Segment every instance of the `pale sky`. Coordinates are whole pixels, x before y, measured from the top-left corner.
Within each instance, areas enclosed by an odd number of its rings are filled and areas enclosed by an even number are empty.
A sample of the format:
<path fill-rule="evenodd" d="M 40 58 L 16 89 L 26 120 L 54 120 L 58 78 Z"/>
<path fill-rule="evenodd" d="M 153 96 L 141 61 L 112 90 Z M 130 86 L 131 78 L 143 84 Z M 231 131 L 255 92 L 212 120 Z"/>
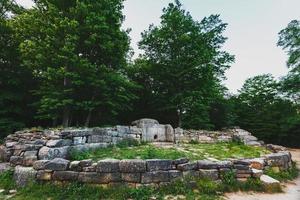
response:
<path fill-rule="evenodd" d="M 277 78 L 286 74 L 288 70 L 286 66 L 287 56 L 283 50 L 276 46 L 278 39 L 278 32 L 287 26 L 290 21 L 294 19 L 300 20 L 300 0 L 181 0 L 185 9 L 190 12 L 194 19 L 199 21 L 204 17 L 213 14 L 220 14 L 221 19 L 229 25 L 224 35 L 229 38 L 224 47 L 225 50 L 236 56 L 236 60 L 232 67 L 227 71 L 225 84 L 231 92 L 236 93 L 237 90 L 241 88 L 245 80 L 250 77 L 266 73 L 271 73 Z M 167 6 L 173 0 L 126 0 L 124 4 L 124 14 L 126 18 L 123 28 L 132 28 L 130 35 L 132 41 L 131 45 L 136 53 L 135 56 L 142 52 L 138 51 L 137 43 L 141 38 L 140 34 L 152 23 L 158 25 L 160 21 L 160 17 L 162 13 L 162 8 Z M 16 1 L 27 7 L 32 6 L 31 0 L 18 0 Z"/>

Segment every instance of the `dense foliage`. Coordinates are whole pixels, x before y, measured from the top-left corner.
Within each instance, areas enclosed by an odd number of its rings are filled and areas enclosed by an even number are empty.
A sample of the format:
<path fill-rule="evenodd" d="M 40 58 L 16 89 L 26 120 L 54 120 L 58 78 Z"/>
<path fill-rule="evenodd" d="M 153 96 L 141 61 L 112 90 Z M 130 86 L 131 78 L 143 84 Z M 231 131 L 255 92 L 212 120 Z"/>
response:
<path fill-rule="evenodd" d="M 213 104 L 223 98 L 224 87 L 220 84 L 224 77 L 225 70 L 229 68 L 229 64 L 234 60 L 233 56 L 221 50 L 221 48 L 226 39 L 222 34 L 227 25 L 221 21 L 218 15 L 212 15 L 203 19 L 201 22 L 195 21 L 189 13 L 182 9 L 180 2 L 176 1 L 176 4 L 171 4 L 163 10 L 163 14 L 161 17 L 161 24 L 158 26 L 150 25 L 149 29 L 142 33 L 142 39 L 139 44 L 144 53 L 136 63 L 136 73 L 133 73 L 134 80 L 143 86 L 143 92 L 148 94 L 140 99 L 140 103 L 141 107 L 137 109 L 137 113 L 144 106 L 148 107 L 152 106 L 153 116 L 162 121 L 168 121 L 177 126 L 195 128 L 215 128 L 210 117 L 210 112 L 213 108 Z"/>
<path fill-rule="evenodd" d="M 195 20 L 189 12 L 185 11 L 178 0 L 164 8 L 159 26 L 152 25 L 143 32 L 139 46 L 143 53 L 135 60 L 130 59 L 130 41 L 127 30 L 122 29 L 123 16 L 122 12 L 123 0 L 36 0 L 34 8 L 24 9 L 12 0 L 2 0 L 0 4 L 0 136 L 2 137 L 22 127 L 41 126 L 100 126 L 118 124 L 127 124 L 133 120 L 145 117 L 158 119 L 162 123 L 168 123 L 185 128 L 219 129 L 232 126 L 239 126 L 252 132 L 258 137 L 266 141 L 288 145 L 296 145 L 300 138 L 299 95 L 300 81 L 300 22 L 294 19 L 285 29 L 280 32 L 278 45 L 288 52 L 289 58 L 288 63 L 289 73 L 280 80 L 275 80 L 270 74 L 257 76 L 247 80 L 237 95 L 231 97 L 223 83 L 226 71 L 234 60 L 233 56 L 221 49 L 227 38 L 223 34 L 227 25 L 221 20 L 219 15 L 211 15 L 199 21 Z"/>

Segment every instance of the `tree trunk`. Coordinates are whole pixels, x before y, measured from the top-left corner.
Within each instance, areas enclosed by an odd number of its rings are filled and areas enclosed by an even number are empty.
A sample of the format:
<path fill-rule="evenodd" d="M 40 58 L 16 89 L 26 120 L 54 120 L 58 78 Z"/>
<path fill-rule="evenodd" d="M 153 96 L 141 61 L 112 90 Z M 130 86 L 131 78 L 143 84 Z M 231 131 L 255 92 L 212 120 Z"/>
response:
<path fill-rule="evenodd" d="M 69 125 L 70 114 L 70 110 L 69 110 L 68 106 L 65 106 L 63 113 L 63 122 L 62 123 L 63 127 L 68 127 Z"/>
<path fill-rule="evenodd" d="M 89 126 L 92 114 L 92 110 L 89 110 L 85 123 L 85 127 L 88 127 Z"/>
<path fill-rule="evenodd" d="M 70 109 L 68 105 L 65 105 L 63 111 L 63 118 L 62 123 L 63 127 L 67 127 L 69 126 L 70 114 Z M 68 86 L 70 84 L 68 83 L 69 81 L 67 77 L 65 75 L 64 78 L 64 88 L 65 90 Z M 64 67 L 65 72 L 69 71 L 68 70 L 68 68 L 66 67 Z"/>
<path fill-rule="evenodd" d="M 182 113 L 181 109 L 179 109 L 177 110 L 178 122 L 178 127 L 181 128 L 182 126 Z"/>

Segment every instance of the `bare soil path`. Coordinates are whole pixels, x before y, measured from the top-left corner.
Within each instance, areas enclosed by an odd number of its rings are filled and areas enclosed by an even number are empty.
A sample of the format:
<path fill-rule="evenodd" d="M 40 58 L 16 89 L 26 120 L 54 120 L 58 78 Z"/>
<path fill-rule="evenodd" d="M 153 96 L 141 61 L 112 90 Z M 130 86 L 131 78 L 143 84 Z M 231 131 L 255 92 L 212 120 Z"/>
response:
<path fill-rule="evenodd" d="M 241 192 L 235 193 L 230 193 L 225 195 L 225 199 L 232 200 L 300 200 L 300 176 L 295 180 L 284 184 L 284 193 L 276 194 L 272 194 L 250 193 L 245 193 Z M 297 162 L 297 165 L 300 170 L 300 149 L 290 149 L 290 151 L 292 155 L 293 160 Z"/>

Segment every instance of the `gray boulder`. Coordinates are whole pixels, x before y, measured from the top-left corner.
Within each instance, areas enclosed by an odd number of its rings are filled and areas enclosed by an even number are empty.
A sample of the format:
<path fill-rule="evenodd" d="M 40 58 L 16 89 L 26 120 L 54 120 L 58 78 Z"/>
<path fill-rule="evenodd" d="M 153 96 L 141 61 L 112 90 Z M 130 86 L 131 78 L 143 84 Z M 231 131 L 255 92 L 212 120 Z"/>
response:
<path fill-rule="evenodd" d="M 38 160 L 33 163 L 33 168 L 36 170 L 44 170 L 45 169 L 45 165 L 50 161 L 48 160 Z"/>
<path fill-rule="evenodd" d="M 38 157 L 39 160 L 50 160 L 56 158 L 67 158 L 70 148 L 69 146 L 65 147 L 54 148 L 50 148 L 45 146 L 39 150 Z"/>
<path fill-rule="evenodd" d="M 37 171 L 35 170 L 31 167 L 16 166 L 15 168 L 14 175 L 14 180 L 15 180 L 17 185 L 21 187 L 27 186 L 26 185 L 30 182 L 36 181 L 35 180 L 35 179 Z"/>
<path fill-rule="evenodd" d="M 69 165 L 70 161 L 60 158 L 56 158 L 52 160 L 45 164 L 45 169 L 49 170 L 58 171 L 63 171 L 67 170 Z"/>

